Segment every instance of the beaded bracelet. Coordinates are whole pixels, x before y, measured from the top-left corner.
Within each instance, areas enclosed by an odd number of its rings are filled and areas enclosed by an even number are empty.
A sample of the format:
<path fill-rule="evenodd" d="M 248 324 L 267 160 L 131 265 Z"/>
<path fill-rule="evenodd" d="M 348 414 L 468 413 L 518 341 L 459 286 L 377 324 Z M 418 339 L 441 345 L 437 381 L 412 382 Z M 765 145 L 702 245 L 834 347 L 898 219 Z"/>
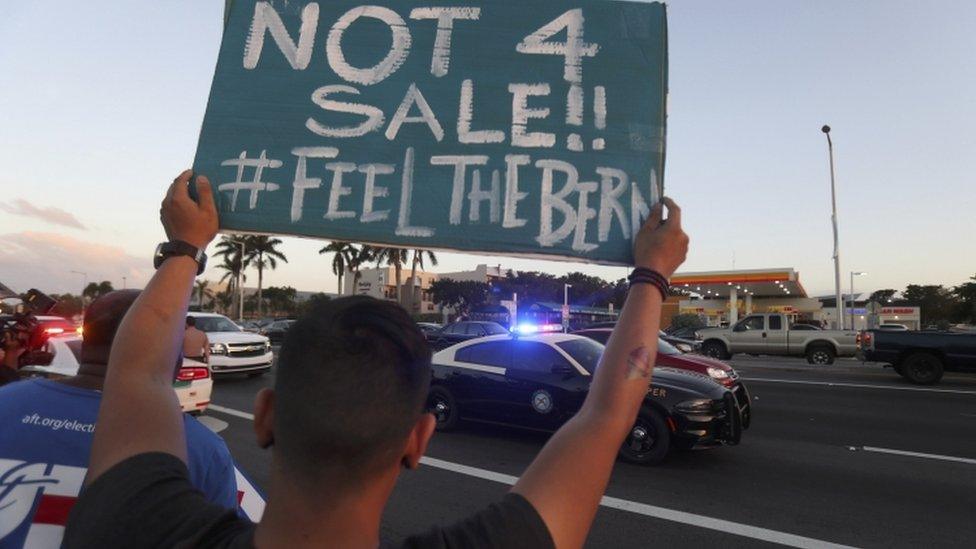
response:
<path fill-rule="evenodd" d="M 654 285 L 660 292 L 662 296 L 662 300 L 667 299 L 669 291 L 670 285 L 667 279 L 659 273 L 648 268 L 638 267 L 627 277 L 631 286 L 642 283 Z"/>

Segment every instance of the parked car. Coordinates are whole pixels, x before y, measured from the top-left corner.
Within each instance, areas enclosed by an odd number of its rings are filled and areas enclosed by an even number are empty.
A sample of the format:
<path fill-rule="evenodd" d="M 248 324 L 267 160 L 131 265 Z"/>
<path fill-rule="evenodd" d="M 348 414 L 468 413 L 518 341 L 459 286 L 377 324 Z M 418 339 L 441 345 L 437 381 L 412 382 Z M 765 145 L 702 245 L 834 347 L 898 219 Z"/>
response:
<path fill-rule="evenodd" d="M 670 335 L 660 330 L 659 334 L 662 339 L 672 345 L 683 353 L 697 353 L 701 351 L 701 342 L 693 339 L 686 339 Z"/>
<path fill-rule="evenodd" d="M 204 412 L 210 404 L 213 380 L 207 364 L 193 360 L 184 358 L 173 385 L 183 411 L 196 414 Z M 47 349 L 53 356 L 49 365 L 26 365 L 21 370 L 21 374 L 30 377 L 44 377 L 54 379 L 77 375 L 80 359 L 82 337 L 72 333 L 67 335 L 54 335 L 47 341 Z"/>
<path fill-rule="evenodd" d="M 702 329 L 702 327 L 692 327 L 687 326 L 683 327 L 665 330 L 665 334 L 666 333 L 671 337 L 694 340 L 696 331 Z"/>
<path fill-rule="evenodd" d="M 417 322 L 417 325 L 421 330 L 424 333 L 425 337 L 430 334 L 437 332 L 442 329 L 443 326 L 440 324 L 429 322 Z"/>
<path fill-rule="evenodd" d="M 74 322 L 59 316 L 39 315 L 35 317 L 38 322 L 38 325 L 44 329 L 45 333 L 51 336 L 62 334 L 75 333 L 80 333 L 80 326 Z"/>
<path fill-rule="evenodd" d="M 864 360 L 884 363 L 890 366 L 902 377 L 913 383 L 927 385 L 937 383 L 942 377 L 945 371 L 963 371 L 976 372 L 976 333 L 964 333 L 925 331 L 875 330 L 862 331 L 858 336 L 858 356 Z"/>
<path fill-rule="evenodd" d="M 443 327 L 437 331 L 424 334 L 434 350 L 439 350 L 454 344 L 476 338 L 492 335 L 509 334 L 508 330 L 498 323 L 487 321 L 457 321 Z"/>
<path fill-rule="evenodd" d="M 260 330 L 267 325 L 270 324 L 271 320 L 266 320 L 256 319 L 254 320 L 246 320 L 240 323 L 242 330 L 253 333 L 260 333 Z"/>
<path fill-rule="evenodd" d="M 229 319 L 222 315 L 210 313 L 191 312 L 187 315 L 196 318 L 196 327 L 206 333 L 210 342 L 210 366 L 212 374 L 225 373 L 246 373 L 254 376 L 261 375 L 270 370 L 274 358 L 269 339 L 262 335 L 243 331 Z"/>
<path fill-rule="evenodd" d="M 845 330 L 817 330 L 795 329 L 791 326 L 786 315 L 774 313 L 748 315 L 730 328 L 711 328 L 698 330 L 697 335 L 702 341 L 702 351 L 705 355 L 720 359 L 729 359 L 733 354 L 744 353 L 760 355 L 805 356 L 809 363 L 824 365 L 833 363 L 836 357 L 855 356 L 857 332 Z"/>
<path fill-rule="evenodd" d="M 461 343 L 440 351 L 433 356 L 433 374 L 427 406 L 436 417 L 438 430 L 452 430 L 463 420 L 501 423 L 528 429 L 551 431 L 556 430 L 579 410 L 588 392 L 591 380 L 604 349 L 603 345 L 591 339 L 571 334 L 546 333 L 526 336 L 503 335 L 489 336 Z M 643 406 L 627 439 L 619 450 L 622 459 L 643 464 L 660 463 L 672 448 L 699 448 L 738 444 L 751 414 L 749 396 L 744 386 L 736 392 L 699 374 L 667 367 L 656 367 Z"/>
<path fill-rule="evenodd" d="M 289 319 L 284 319 L 282 320 L 276 320 L 260 329 L 260 334 L 265 336 L 270 340 L 272 344 L 276 344 L 280 345 L 283 341 L 288 331 L 297 320 Z"/>
<path fill-rule="evenodd" d="M 727 387 L 733 388 L 738 385 L 739 376 L 731 366 L 720 360 L 700 355 L 690 355 L 684 353 L 668 342 L 663 334 L 658 341 L 658 349 L 655 365 L 685 370 L 704 375 Z M 605 345 L 613 329 L 604 328 L 580 330 L 572 333 L 586 337 Z"/>

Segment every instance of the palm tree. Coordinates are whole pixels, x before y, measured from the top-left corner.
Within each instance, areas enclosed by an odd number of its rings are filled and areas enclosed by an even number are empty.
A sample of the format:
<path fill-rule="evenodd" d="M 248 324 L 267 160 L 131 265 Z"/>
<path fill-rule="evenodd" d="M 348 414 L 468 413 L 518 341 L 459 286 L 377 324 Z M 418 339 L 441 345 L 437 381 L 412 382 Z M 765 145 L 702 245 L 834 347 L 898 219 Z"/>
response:
<path fill-rule="evenodd" d="M 216 294 L 214 298 L 215 303 L 225 315 L 230 313 L 229 309 L 234 300 L 234 294 L 229 288 L 224 291 Z"/>
<path fill-rule="evenodd" d="M 401 303 L 402 268 L 404 263 L 406 263 L 408 254 L 406 249 L 389 247 L 377 248 L 373 258 L 376 262 L 378 267 L 384 261 L 387 265 L 391 265 L 395 267 L 396 292 L 396 299 L 397 303 Z"/>
<path fill-rule="evenodd" d="M 362 266 L 374 260 L 377 249 L 376 247 L 365 245 L 358 247 L 352 246 L 348 262 L 348 269 L 353 272 L 353 294 L 357 294 L 358 282 L 361 276 L 360 270 Z"/>
<path fill-rule="evenodd" d="M 338 293 L 341 297 L 343 293 L 343 288 L 342 284 L 345 271 L 349 268 L 351 258 L 357 251 L 354 245 L 347 242 L 334 241 L 319 250 L 319 254 L 333 253 L 332 272 L 338 276 Z"/>
<path fill-rule="evenodd" d="M 418 294 L 416 276 L 418 268 L 424 270 L 424 258 L 426 257 L 432 266 L 438 266 L 438 260 L 433 251 L 425 249 L 412 249 L 412 262 L 410 282 L 411 294 L 411 310 L 419 310 L 420 302 Z"/>
<path fill-rule="evenodd" d="M 216 267 L 225 271 L 219 282 L 228 282 L 228 290 L 236 289 L 239 273 L 242 281 L 247 279 L 244 272 L 249 265 L 249 257 L 243 257 L 240 242 L 244 242 L 247 237 L 244 235 L 234 234 L 230 235 L 225 235 L 217 242 L 214 257 L 222 258 L 222 262 Z"/>
<path fill-rule="evenodd" d="M 241 242 L 245 242 L 246 236 L 239 234 L 223 235 L 217 245 L 217 250 L 213 255 L 224 260 L 217 267 L 225 272 L 220 278 L 220 282 L 227 282 L 227 291 L 239 290 L 237 286 L 238 274 L 242 282 L 248 279 L 244 273 L 250 262 L 249 258 L 241 254 Z M 236 291 L 234 301 L 240 300 L 240 291 Z"/>
<path fill-rule="evenodd" d="M 195 284 L 195 291 L 197 295 L 197 299 L 200 310 L 203 310 L 204 306 L 204 298 L 206 297 L 210 298 L 212 304 L 214 296 L 214 292 L 209 287 L 209 281 L 205 280 L 198 280 Z"/>
<path fill-rule="evenodd" d="M 92 300 L 111 292 L 114 291 L 113 286 L 110 281 L 101 281 L 100 283 L 92 282 L 87 285 L 83 290 L 82 295 Z"/>
<path fill-rule="evenodd" d="M 233 254 L 233 248 L 230 248 L 231 252 L 222 254 L 223 250 L 218 251 L 214 257 L 222 257 L 222 262 L 216 265 L 216 268 L 225 271 L 219 280 L 219 283 L 227 282 L 227 287 L 226 291 L 228 298 L 232 301 L 238 301 L 240 294 L 237 287 L 238 275 L 242 281 L 246 281 L 246 275 L 242 272 L 247 265 L 246 260 L 242 267 L 241 260 L 240 248 L 232 242 L 229 243 L 238 250 L 237 255 Z M 218 243 L 218 248 L 225 242 L 222 241 Z"/>
<path fill-rule="evenodd" d="M 277 247 L 283 243 L 280 239 L 266 236 L 250 236 L 245 239 L 246 245 L 245 256 L 249 262 L 253 262 L 258 270 L 258 276 L 257 313 L 259 317 L 262 315 L 262 300 L 263 272 L 265 268 L 274 269 L 277 267 L 277 261 L 280 260 L 287 263 L 287 258 Z"/>

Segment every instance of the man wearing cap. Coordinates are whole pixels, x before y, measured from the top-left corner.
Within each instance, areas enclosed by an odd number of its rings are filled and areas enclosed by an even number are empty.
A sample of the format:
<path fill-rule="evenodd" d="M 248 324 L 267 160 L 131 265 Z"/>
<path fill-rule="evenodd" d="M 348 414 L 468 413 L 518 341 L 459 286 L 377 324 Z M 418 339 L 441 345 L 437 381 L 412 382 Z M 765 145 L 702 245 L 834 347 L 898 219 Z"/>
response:
<path fill-rule="evenodd" d="M 110 292 L 95 300 L 86 311 L 78 375 L 54 381 L 37 378 L 0 386 L 0 549 L 19 547 L 60 547 L 65 523 L 85 477 L 112 341 L 126 312 L 140 293 L 136 289 Z M 237 509 L 237 489 L 233 461 L 222 439 L 191 417 L 184 415 L 189 470 L 192 484 L 211 502 L 233 509 Z"/>

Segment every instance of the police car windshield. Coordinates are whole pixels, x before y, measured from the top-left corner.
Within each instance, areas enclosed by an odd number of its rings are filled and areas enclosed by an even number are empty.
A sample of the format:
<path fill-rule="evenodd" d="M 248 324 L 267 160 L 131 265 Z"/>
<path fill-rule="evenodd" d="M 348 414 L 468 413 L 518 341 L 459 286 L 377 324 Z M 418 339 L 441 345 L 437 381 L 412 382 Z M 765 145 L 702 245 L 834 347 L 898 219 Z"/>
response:
<path fill-rule="evenodd" d="M 196 321 L 195 327 L 205 332 L 237 332 L 241 331 L 239 327 L 231 321 L 225 317 L 219 316 L 221 317 L 195 317 Z"/>
<path fill-rule="evenodd" d="M 588 338 L 581 337 L 556 343 L 554 344 L 567 353 L 587 371 L 592 375 L 595 371 L 605 347 L 601 344 Z"/>

